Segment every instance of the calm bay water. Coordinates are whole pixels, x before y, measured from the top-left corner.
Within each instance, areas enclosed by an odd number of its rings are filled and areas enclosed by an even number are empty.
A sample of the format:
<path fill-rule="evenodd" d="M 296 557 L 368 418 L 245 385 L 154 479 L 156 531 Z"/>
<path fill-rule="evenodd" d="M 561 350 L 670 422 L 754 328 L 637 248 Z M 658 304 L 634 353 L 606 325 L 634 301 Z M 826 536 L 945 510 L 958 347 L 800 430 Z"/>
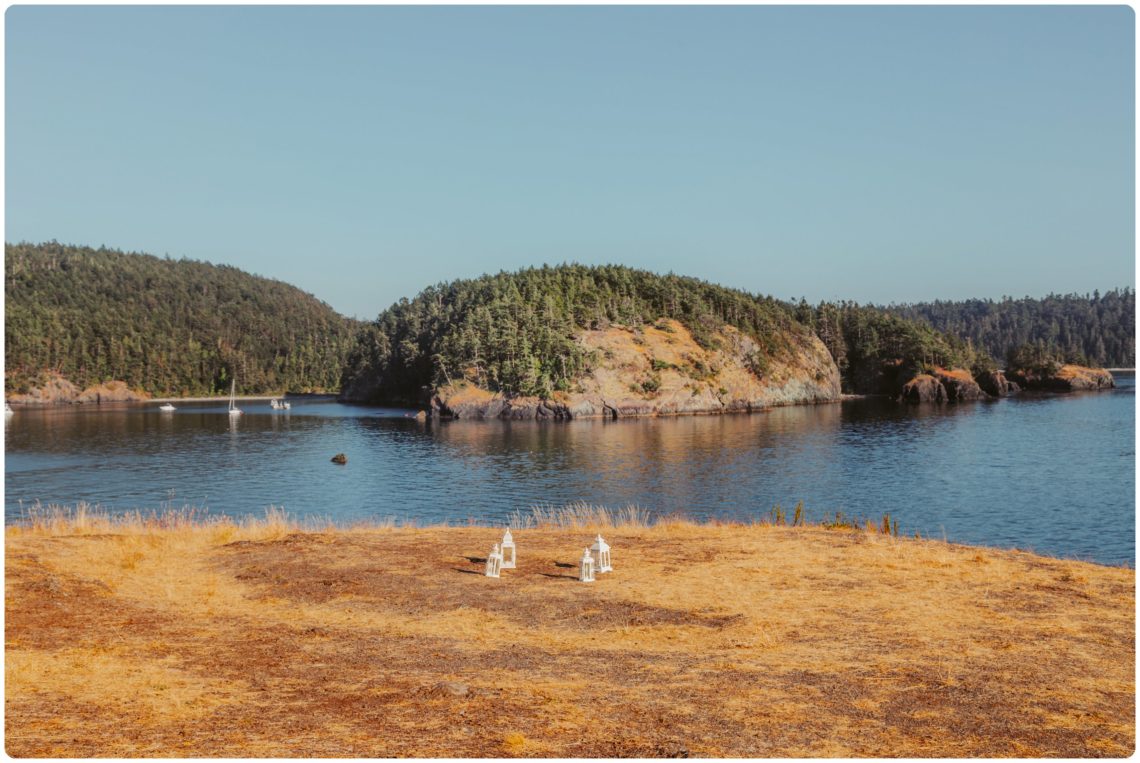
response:
<path fill-rule="evenodd" d="M 72 505 L 83 500 L 113 511 L 190 505 L 233 516 L 261 515 L 268 505 L 283 506 L 292 516 L 328 518 L 339 523 L 393 518 L 421 523 L 501 522 L 512 510 L 581 500 L 614 508 L 634 503 L 657 515 L 678 512 L 698 519 L 760 517 L 778 503 L 788 509 L 802 499 L 811 520 L 843 514 L 877 520 L 889 512 L 904 532 L 1116 564 L 1135 563 L 1135 444 L 1134 374 L 1117 374 L 1118 390 L 1097 393 L 1037 396 L 955 405 L 907 406 L 876 399 L 777 409 L 761 414 L 568 422 L 416 422 L 403 411 L 300 399 L 289 413 L 272 411 L 266 402 L 244 403 L 245 415 L 231 423 L 223 405 L 181 405 L 175 413 L 160 413 L 152 403 L 20 409 L 5 425 L 5 518 L 10 524 L 34 501 Z M 349 456 L 345 467 L 329 463 L 339 451 Z"/>

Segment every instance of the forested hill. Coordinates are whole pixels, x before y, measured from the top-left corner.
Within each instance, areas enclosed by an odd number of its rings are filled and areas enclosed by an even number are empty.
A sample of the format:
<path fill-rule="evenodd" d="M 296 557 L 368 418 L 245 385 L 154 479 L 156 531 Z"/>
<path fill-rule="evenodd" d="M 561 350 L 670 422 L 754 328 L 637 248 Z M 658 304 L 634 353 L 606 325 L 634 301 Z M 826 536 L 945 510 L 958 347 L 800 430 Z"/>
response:
<path fill-rule="evenodd" d="M 1041 299 L 1032 298 L 993 300 L 940 301 L 884 308 L 899 317 L 927 322 L 936 329 L 967 339 L 1001 361 L 1025 345 L 1033 345 L 1051 354 L 1082 365 L 1131 368 L 1135 366 L 1135 290 L 1125 288 L 1089 295 L 1050 295 Z"/>
<path fill-rule="evenodd" d="M 798 352 L 797 341 L 811 339 L 811 330 L 796 320 L 787 304 L 686 277 L 655 274 L 620 266 L 584 266 L 575 264 L 529 269 L 437 285 L 384 311 L 363 333 L 346 369 L 342 394 L 348 399 L 420 402 L 430 389 L 463 380 L 497 393 L 548 397 L 556 391 L 569 391 L 580 378 L 605 359 L 574 340 L 582 331 L 604 330 L 612 324 L 635 328 L 664 318 L 679 321 L 702 348 L 715 342 L 714 334 L 727 324 L 752 338 L 757 345 L 749 360 L 760 372 L 768 361 L 786 359 Z"/>
<path fill-rule="evenodd" d="M 959 337 L 933 329 L 924 321 L 903 318 L 876 307 L 860 305 L 853 302 L 821 303 L 815 308 L 803 301 L 794 309 L 798 319 L 813 328 L 834 359 L 841 373 L 844 393 L 896 395 L 904 383 L 924 369 L 939 367 L 965 369 L 975 374 L 996 367 L 995 360 L 984 350 Z"/>
<path fill-rule="evenodd" d="M 770 378 L 767 366 L 812 354 L 802 337 L 816 334 L 839 369 L 844 392 L 896 395 L 913 376 L 932 369 L 962 369 L 977 375 L 1003 365 L 1007 354 L 1043 337 L 1054 355 L 1078 363 L 1132 365 L 1133 291 L 1113 292 L 1087 300 L 1073 297 L 995 302 L 940 303 L 885 308 L 848 302 L 796 305 L 686 277 L 656 274 L 615 265 L 591 267 L 573 264 L 529 269 L 440 284 L 392 306 L 363 329 L 345 371 L 341 391 L 344 399 L 422 404 L 435 391 L 469 385 L 506 396 L 558 397 L 558 393 L 583 394 L 582 380 L 601 369 L 628 374 L 634 367 L 598 351 L 587 334 L 613 326 L 635 330 L 663 319 L 679 321 L 701 348 L 715 350 L 724 339 L 723 326 L 732 326 L 757 344 L 741 362 L 762 382 Z M 658 382 L 656 370 L 680 366 L 697 383 L 703 374 L 693 359 L 678 366 L 656 357 L 635 381 L 651 399 Z"/>
<path fill-rule="evenodd" d="M 248 274 L 234 267 L 103 249 L 51 244 L 5 244 L 5 368 L 7 393 L 23 392 L 43 381 L 45 371 L 56 372 L 81 388 L 115 379 L 154 395 L 192 395 L 228 392 L 232 374 L 240 394 L 291 391 L 337 391 L 345 360 L 359 324 L 342 316 L 326 304 L 288 284 Z"/>

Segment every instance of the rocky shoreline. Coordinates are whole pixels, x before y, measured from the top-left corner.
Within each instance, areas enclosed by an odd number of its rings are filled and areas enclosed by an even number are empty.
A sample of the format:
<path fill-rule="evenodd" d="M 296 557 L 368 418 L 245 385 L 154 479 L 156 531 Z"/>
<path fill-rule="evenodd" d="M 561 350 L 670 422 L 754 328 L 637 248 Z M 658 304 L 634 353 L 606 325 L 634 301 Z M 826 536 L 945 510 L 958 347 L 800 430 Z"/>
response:
<path fill-rule="evenodd" d="M 982 373 L 976 378 L 964 369 L 949 370 L 938 368 L 917 375 L 905 384 L 897 397 L 900 402 L 954 402 L 1004 397 L 1025 392 L 1070 392 L 1102 390 L 1115 388 L 1115 382 L 1109 370 L 1070 365 L 1063 365 L 1051 373 L 1027 370 L 1015 370 L 1006 375 L 1004 371 L 993 370 Z"/>
<path fill-rule="evenodd" d="M 424 408 L 420 416 L 447 419 L 554 420 L 750 413 L 783 406 L 834 402 L 870 397 L 886 397 L 909 403 L 953 403 L 1004 397 L 1025 392 L 1063 393 L 1111 389 L 1117 386 L 1110 371 L 1066 364 L 1049 373 L 1038 370 L 988 371 L 975 377 L 964 369 L 925 368 L 902 383 L 890 380 L 903 375 L 892 365 L 883 376 L 880 394 L 841 394 L 838 368 L 820 343 L 808 343 L 780 361 L 769 361 L 760 373 L 750 366 L 757 347 L 750 339 L 727 329 L 716 351 L 699 348 L 681 324 L 637 332 L 614 328 L 586 338 L 612 361 L 591 371 L 573 392 L 556 392 L 548 397 L 508 395 L 487 390 L 466 379 L 433 391 L 425 405 L 403 400 L 400 404 Z M 52 376 L 39 388 L 7 398 L 14 405 L 50 405 L 129 402 L 225 402 L 226 396 L 174 397 L 153 398 L 116 380 L 81 390 L 62 376 Z M 284 395 L 263 394 L 237 398 L 246 401 L 266 400 Z M 334 395 L 290 395 L 351 401 Z"/>
<path fill-rule="evenodd" d="M 124 381 L 112 381 L 82 389 L 61 376 L 53 376 L 41 387 L 35 388 L 24 394 L 15 394 L 7 398 L 7 402 L 22 405 L 84 404 L 89 403 L 146 401 L 150 399 L 145 393 L 130 389 Z"/>
<path fill-rule="evenodd" d="M 710 415 L 758 412 L 781 406 L 840 402 L 841 398 L 831 398 L 766 404 L 760 401 L 732 400 L 717 405 L 687 404 L 658 404 L 651 400 L 631 399 L 610 400 L 602 399 L 579 399 L 567 402 L 531 397 L 508 398 L 498 394 L 486 402 L 458 402 L 435 395 L 428 415 L 436 418 L 459 419 L 545 420 L 604 419 L 663 416 Z"/>
<path fill-rule="evenodd" d="M 170 397 L 152 397 L 146 392 L 130 389 L 125 381 L 111 381 L 81 389 L 75 384 L 61 376 L 53 375 L 45 381 L 41 387 L 33 388 L 29 392 L 14 394 L 6 398 L 6 402 L 20 406 L 38 406 L 132 402 L 165 403 L 226 403 L 229 395 Z M 266 393 L 257 395 L 239 395 L 234 398 L 238 401 L 259 401 L 287 397 L 282 393 Z M 336 399 L 337 395 L 330 393 L 291 393 L 287 396 L 292 400 L 321 398 Z"/>
<path fill-rule="evenodd" d="M 792 382 L 749 397 L 731 397 L 710 393 L 647 397 L 624 395 L 613 397 L 563 394 L 545 398 L 502 395 L 468 385 L 453 385 L 439 390 L 433 395 L 426 416 L 443 419 L 560 420 L 684 415 L 707 415 L 757 412 L 780 406 L 821 403 L 876 397 L 891 398 L 901 403 L 955 403 L 1006 397 L 1028 392 L 1072 392 L 1111 389 L 1117 385 L 1108 370 L 1066 365 L 1053 374 L 1037 374 L 1015 371 L 1007 375 L 1000 370 L 987 371 L 975 377 L 964 369 L 945 369 L 936 367 L 915 375 L 893 393 L 886 391 L 881 394 L 836 394 L 833 388 Z"/>
<path fill-rule="evenodd" d="M 1065 392 L 1098 390 L 1115 388 L 1115 382 L 1110 372 L 1105 369 L 1096 369 L 1072 365 L 1064 365 L 1053 374 L 1041 373 L 1033 370 L 1017 371 L 1011 375 L 1012 379 L 1026 389 Z"/>

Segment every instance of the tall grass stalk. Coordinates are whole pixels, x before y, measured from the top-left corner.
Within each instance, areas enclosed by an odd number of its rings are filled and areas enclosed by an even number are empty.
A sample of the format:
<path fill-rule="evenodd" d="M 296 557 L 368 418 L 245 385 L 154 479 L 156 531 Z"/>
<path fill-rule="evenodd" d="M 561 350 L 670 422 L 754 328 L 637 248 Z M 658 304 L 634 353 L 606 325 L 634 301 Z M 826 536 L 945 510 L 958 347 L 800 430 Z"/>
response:
<path fill-rule="evenodd" d="M 531 506 L 529 510 L 524 511 L 517 509 L 509 516 L 508 523 L 512 529 L 529 529 L 544 528 L 567 529 L 598 528 L 648 528 L 651 523 L 649 510 L 631 504 L 615 511 L 603 506 L 593 505 L 583 501 L 579 501 L 557 507 L 551 504 Z"/>
<path fill-rule="evenodd" d="M 292 518 L 283 507 L 268 506 L 261 517 L 245 517 L 238 521 L 224 514 L 210 514 L 208 509 L 189 505 L 174 507 L 167 505 L 160 509 L 112 512 L 96 504 L 81 501 L 73 505 L 37 502 L 23 511 L 20 520 L 8 528 L 10 532 L 47 535 L 142 534 L 160 532 L 211 530 L 219 537 L 249 537 L 272 538 L 300 531 L 326 531 L 335 527 L 331 519 L 310 517 L 302 521 Z"/>
<path fill-rule="evenodd" d="M 45 505 L 38 501 L 23 511 L 23 515 L 13 528 L 36 534 L 94 534 L 142 532 L 160 530 L 177 530 L 222 524 L 233 521 L 220 515 L 210 516 L 207 509 L 186 505 L 178 508 L 166 506 L 158 510 L 144 510 L 138 509 L 114 514 L 99 505 L 81 501 L 72 506 L 50 503 Z"/>
<path fill-rule="evenodd" d="M 328 517 L 307 517 L 300 521 L 280 506 L 268 506 L 261 517 L 247 516 L 236 520 L 224 514 L 210 514 L 208 509 L 187 505 L 177 508 L 166 506 L 159 510 L 137 510 L 113 513 L 99 506 L 80 501 L 73 506 L 37 502 L 24 510 L 20 520 L 8 528 L 8 532 L 44 535 L 143 534 L 159 532 L 208 530 L 215 542 L 229 542 L 233 540 L 274 540 L 296 532 L 330 532 L 418 527 L 412 520 L 398 521 L 394 518 L 359 521 L 340 526 Z M 517 509 L 507 516 L 507 525 L 512 529 L 639 529 L 702 524 L 684 515 L 653 516 L 649 510 L 633 504 L 617 509 L 578 501 L 564 505 L 536 504 L 525 510 Z M 834 520 L 825 519 L 817 524 L 828 529 L 864 529 L 869 533 L 899 536 L 898 522 L 885 513 L 879 524 L 835 512 Z M 788 524 L 787 512 L 777 504 L 772 510 L 742 523 L 783 526 Z M 801 500 L 795 507 L 791 521 L 792 526 L 804 527 L 810 524 Z M 710 519 L 708 525 L 738 525 L 738 521 Z M 469 526 L 482 526 L 472 520 Z"/>

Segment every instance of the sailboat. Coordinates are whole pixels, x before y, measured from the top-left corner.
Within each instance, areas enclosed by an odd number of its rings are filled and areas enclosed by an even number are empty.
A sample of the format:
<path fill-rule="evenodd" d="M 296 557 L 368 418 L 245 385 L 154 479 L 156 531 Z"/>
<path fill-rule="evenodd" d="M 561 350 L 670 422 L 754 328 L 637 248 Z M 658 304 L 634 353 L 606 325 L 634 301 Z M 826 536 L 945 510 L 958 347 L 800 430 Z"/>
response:
<path fill-rule="evenodd" d="M 231 391 L 229 403 L 229 414 L 231 417 L 241 415 L 242 411 L 236 407 L 235 398 L 235 386 L 236 380 L 231 380 Z"/>

